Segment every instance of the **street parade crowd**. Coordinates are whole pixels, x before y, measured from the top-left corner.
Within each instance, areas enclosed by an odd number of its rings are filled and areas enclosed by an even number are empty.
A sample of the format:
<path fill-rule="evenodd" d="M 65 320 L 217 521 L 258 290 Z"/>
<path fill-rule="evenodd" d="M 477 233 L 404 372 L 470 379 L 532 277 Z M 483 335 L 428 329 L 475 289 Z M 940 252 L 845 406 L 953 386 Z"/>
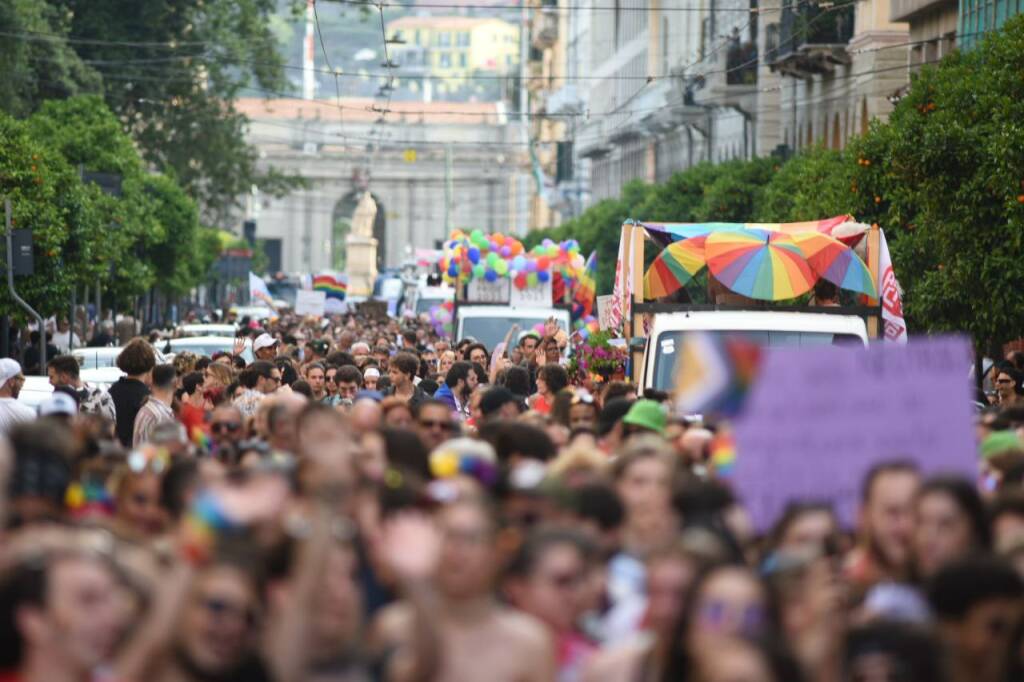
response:
<path fill-rule="evenodd" d="M 125 375 L 106 390 L 81 381 L 79 363 L 65 352 L 44 363 L 55 392 L 34 411 L 18 401 L 24 370 L 14 359 L 0 358 L 0 508 L 0 682 L 29 682 L 343 682 L 386 680 L 625 682 L 1003 682 L 1024 680 L 1024 358 L 1014 354 L 993 367 L 994 404 L 977 413 L 978 479 L 924 476 L 910 460 L 880 461 L 861 482 L 856 527 L 843 527 L 829 499 L 793 499 L 768 533 L 756 533 L 743 501 L 717 473 L 709 452 L 718 427 L 712 419 L 679 415 L 664 392 L 639 390 L 621 377 L 570 373 L 566 350 L 571 338 L 555 324 L 510 333 L 494 348 L 467 338 L 452 343 L 425 321 L 351 314 L 316 319 L 286 315 L 263 323 L 241 318 L 233 349 L 206 357 L 183 352 L 158 365 L 158 334 L 125 339 L 116 364 Z M 101 345 L 116 343 L 114 328 L 95 331 Z"/>

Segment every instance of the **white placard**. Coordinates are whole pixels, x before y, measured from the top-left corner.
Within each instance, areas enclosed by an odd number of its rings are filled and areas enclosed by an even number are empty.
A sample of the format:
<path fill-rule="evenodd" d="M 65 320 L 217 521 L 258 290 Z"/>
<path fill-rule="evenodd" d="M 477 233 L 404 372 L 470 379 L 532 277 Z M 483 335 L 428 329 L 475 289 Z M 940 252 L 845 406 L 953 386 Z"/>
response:
<path fill-rule="evenodd" d="M 505 304 L 510 302 L 511 281 L 508 277 L 498 279 L 494 282 L 489 282 L 484 279 L 473 279 L 468 283 L 466 291 L 466 303 L 498 303 Z"/>
<path fill-rule="evenodd" d="M 510 302 L 510 306 L 538 307 L 550 307 L 552 304 L 552 283 L 550 279 L 546 282 L 540 283 L 536 286 L 528 287 L 521 289 L 513 287 L 511 293 Z"/>
<path fill-rule="evenodd" d="M 325 310 L 326 293 L 322 291 L 298 290 L 296 292 L 295 311 L 297 315 L 323 317 Z"/>
<path fill-rule="evenodd" d="M 607 330 L 613 327 L 612 316 L 612 311 L 614 296 L 612 295 L 596 296 L 596 306 L 599 323 L 601 330 Z"/>

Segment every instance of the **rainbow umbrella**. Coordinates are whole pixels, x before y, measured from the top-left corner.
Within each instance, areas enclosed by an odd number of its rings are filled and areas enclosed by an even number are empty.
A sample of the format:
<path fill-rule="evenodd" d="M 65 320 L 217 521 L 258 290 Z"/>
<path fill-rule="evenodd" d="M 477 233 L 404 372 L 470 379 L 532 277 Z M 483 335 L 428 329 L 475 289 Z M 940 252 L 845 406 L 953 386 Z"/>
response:
<path fill-rule="evenodd" d="M 790 235 L 794 242 L 804 254 L 813 272 L 825 279 L 844 289 L 855 291 L 873 298 L 877 297 L 876 287 L 868 267 L 851 248 L 835 238 L 819 232 L 803 232 Z"/>
<path fill-rule="evenodd" d="M 706 239 L 705 248 L 707 264 L 713 275 L 723 284 L 736 293 L 755 299 L 776 301 L 794 298 L 810 290 L 817 279 L 807 263 L 805 255 L 790 236 L 783 233 L 754 229 L 740 231 L 711 233 Z"/>
<path fill-rule="evenodd" d="M 704 249 L 706 236 L 696 236 L 671 243 L 659 253 L 645 275 L 644 282 L 644 297 L 649 300 L 670 295 L 687 283 L 706 265 Z"/>

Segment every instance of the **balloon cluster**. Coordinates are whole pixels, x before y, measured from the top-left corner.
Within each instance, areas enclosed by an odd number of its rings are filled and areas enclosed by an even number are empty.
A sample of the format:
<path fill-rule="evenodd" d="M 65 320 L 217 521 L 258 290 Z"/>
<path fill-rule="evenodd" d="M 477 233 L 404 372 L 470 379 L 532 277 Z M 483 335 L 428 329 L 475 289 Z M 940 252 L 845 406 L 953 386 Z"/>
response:
<path fill-rule="evenodd" d="M 438 336 L 450 338 L 452 335 L 453 302 L 446 302 L 432 306 L 428 312 L 428 319 L 435 332 Z"/>
<path fill-rule="evenodd" d="M 446 282 L 466 282 L 472 279 L 482 279 L 488 282 L 495 282 L 501 278 L 508 277 L 519 290 L 548 282 L 556 271 L 571 282 L 577 280 L 585 267 L 579 244 L 574 238 L 557 243 L 548 239 L 528 250 L 520 241 L 513 237 L 497 233 L 486 235 L 478 228 L 468 234 L 460 230 L 454 231 L 445 245 L 445 253 L 440 263 L 440 267 Z"/>

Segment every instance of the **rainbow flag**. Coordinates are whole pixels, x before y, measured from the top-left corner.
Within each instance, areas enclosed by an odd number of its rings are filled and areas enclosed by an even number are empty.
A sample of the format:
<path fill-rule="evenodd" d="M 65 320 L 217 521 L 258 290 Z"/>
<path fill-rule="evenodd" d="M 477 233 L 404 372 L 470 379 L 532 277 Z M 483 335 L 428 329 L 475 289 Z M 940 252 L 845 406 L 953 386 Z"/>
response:
<path fill-rule="evenodd" d="M 676 353 L 676 376 L 675 397 L 677 410 L 683 414 L 697 414 L 713 413 L 725 416 L 732 416 L 741 412 L 748 392 L 756 378 L 760 365 L 762 353 L 761 348 L 756 344 L 738 337 L 708 332 L 685 332 L 680 339 L 668 339 L 662 342 L 665 353 Z"/>
<path fill-rule="evenodd" d="M 721 430 L 713 439 L 710 444 L 710 460 L 717 478 L 729 478 L 733 472 L 736 460 L 736 449 L 735 440 L 731 432 L 727 430 Z"/>
<path fill-rule="evenodd" d="M 343 275 L 321 274 L 314 277 L 312 287 L 314 291 L 321 291 L 325 292 L 327 298 L 333 298 L 339 300 L 345 300 L 347 291 L 347 277 Z"/>
<path fill-rule="evenodd" d="M 593 251 L 588 258 L 578 281 L 573 301 L 581 306 L 581 317 L 586 317 L 592 314 L 596 298 L 597 253 Z"/>

